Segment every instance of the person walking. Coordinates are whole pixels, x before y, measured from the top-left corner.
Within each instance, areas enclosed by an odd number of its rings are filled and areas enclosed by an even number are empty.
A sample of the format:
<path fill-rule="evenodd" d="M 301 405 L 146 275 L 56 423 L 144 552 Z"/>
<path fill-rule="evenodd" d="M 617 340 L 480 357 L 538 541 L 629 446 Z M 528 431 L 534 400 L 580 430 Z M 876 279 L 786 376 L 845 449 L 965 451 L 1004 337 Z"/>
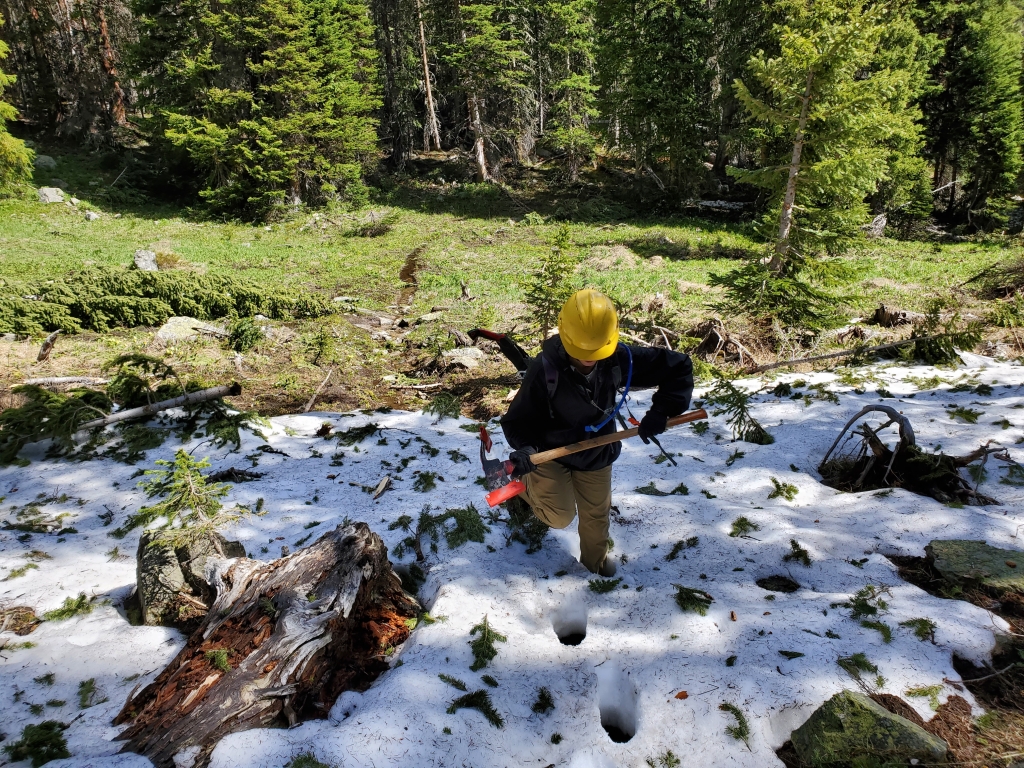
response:
<path fill-rule="evenodd" d="M 513 450 L 509 458 L 527 489 L 522 495 L 537 518 L 552 528 L 566 528 L 579 513 L 580 561 L 590 571 L 608 578 L 616 573 L 615 561 L 608 557 L 609 520 L 612 466 L 622 450 L 618 442 L 577 453 L 536 466 L 530 460 L 531 454 L 617 431 L 615 419 L 630 389 L 657 387 L 649 409 L 639 424 L 639 435 L 644 442 L 666 430 L 668 419 L 684 412 L 689 406 L 693 388 L 692 363 L 688 355 L 661 348 L 629 346 L 619 342 L 618 317 L 611 299 L 594 289 L 585 289 L 572 294 L 559 313 L 558 332 L 543 342 L 541 354 L 531 362 L 520 389 L 500 423 L 507 441 Z"/>

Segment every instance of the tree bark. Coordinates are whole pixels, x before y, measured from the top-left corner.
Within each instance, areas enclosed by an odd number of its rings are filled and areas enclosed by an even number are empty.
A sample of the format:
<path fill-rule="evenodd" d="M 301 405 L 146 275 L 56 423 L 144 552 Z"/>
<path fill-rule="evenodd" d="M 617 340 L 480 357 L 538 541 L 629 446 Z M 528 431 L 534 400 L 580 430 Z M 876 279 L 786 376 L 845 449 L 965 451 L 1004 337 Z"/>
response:
<path fill-rule="evenodd" d="M 223 385 L 190 393 L 171 399 L 136 408 L 121 411 L 85 423 L 80 426 L 79 431 L 107 425 L 118 422 L 148 416 L 175 407 L 185 407 L 231 395 L 238 395 L 241 391 L 240 385 L 234 383 L 229 385 Z"/>
<path fill-rule="evenodd" d="M 471 93 L 467 98 L 471 124 L 474 137 L 473 155 L 476 168 L 477 181 L 481 183 L 489 181 L 490 177 L 487 166 L 484 139 L 484 133 L 478 98 L 475 93 Z"/>
<path fill-rule="evenodd" d="M 796 190 L 796 183 L 800 168 L 801 157 L 805 136 L 805 131 L 810 102 L 814 73 L 809 68 L 796 132 L 789 171 L 780 218 L 779 230 L 775 249 L 768 268 L 775 276 L 782 272 L 788 258 L 790 247 L 789 243 L 792 224 Z"/>
<path fill-rule="evenodd" d="M 406 622 L 418 614 L 420 606 L 405 593 L 388 560 L 384 542 L 363 523 L 336 528 L 309 547 L 269 564 L 247 559 L 213 560 L 206 568 L 218 594 L 208 614 L 180 652 L 150 685 L 124 705 L 114 724 L 131 723 L 119 738 L 126 742 L 122 751 L 143 754 L 159 768 L 172 768 L 174 754 L 198 746 L 197 766 L 205 765 L 216 742 L 228 733 L 325 717 L 339 695 L 346 690 L 364 690 L 389 667 L 387 657 L 411 632 Z"/>
<path fill-rule="evenodd" d="M 429 67 L 424 23 L 421 4 L 421 0 L 416 0 L 417 18 L 418 22 L 426 104 L 426 113 L 424 123 L 424 149 L 428 151 L 432 148 L 440 151 L 440 128 L 433 96 Z"/>

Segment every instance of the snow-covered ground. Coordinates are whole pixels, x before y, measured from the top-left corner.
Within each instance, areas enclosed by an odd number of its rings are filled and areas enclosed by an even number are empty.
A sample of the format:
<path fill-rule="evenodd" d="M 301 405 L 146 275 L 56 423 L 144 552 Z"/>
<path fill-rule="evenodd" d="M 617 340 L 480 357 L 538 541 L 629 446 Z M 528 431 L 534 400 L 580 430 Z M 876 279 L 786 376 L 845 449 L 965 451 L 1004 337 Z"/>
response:
<path fill-rule="evenodd" d="M 861 651 L 879 668 L 884 691 L 902 695 L 908 688 L 942 685 L 941 701 L 954 691 L 953 654 L 985 662 L 1003 621 L 966 602 L 940 600 L 901 580 L 886 555 L 919 555 L 932 538 L 983 539 L 995 546 L 1024 550 L 1024 488 L 1002 484 L 1006 466 L 991 459 L 982 489 L 1003 505 L 957 509 L 907 492 L 843 494 L 820 484 L 814 468 L 846 420 L 864 405 L 880 401 L 879 386 L 913 422 L 920 446 L 961 455 L 992 439 L 1008 446 L 1016 459 L 1024 436 L 1024 368 L 969 355 L 968 365 L 952 370 L 871 366 L 856 370 L 864 395 L 829 374 L 779 376 L 778 381 L 829 382 L 840 404 L 757 395 L 754 413 L 777 439 L 771 446 L 735 442 L 720 418 L 703 436 L 684 426 L 662 437 L 679 464 L 657 463 L 653 448 L 630 440 L 614 469 L 612 536 L 622 584 L 608 595 L 588 590 L 590 575 L 578 563 L 576 527 L 550 533 L 540 551 L 527 556 L 523 544 L 506 545 L 504 524 L 491 522 L 487 542 L 427 553 L 429 577 L 420 594 L 437 623 L 421 626 L 396 656 L 394 666 L 363 694 L 345 693 L 328 718 L 285 730 L 255 730 L 225 737 L 213 752 L 213 768 L 281 766 L 304 751 L 333 766 L 502 766 L 641 767 L 670 750 L 688 765 L 780 766 L 773 752 L 826 698 L 855 684 L 835 660 Z M 0 469 L 3 520 L 38 497 L 69 496 L 42 508 L 78 531 L 61 536 L 0 531 L 0 577 L 27 563 L 33 549 L 50 555 L 21 577 L 0 581 L 0 603 L 48 611 L 81 592 L 107 599 L 88 616 L 44 624 L 25 640 L 36 646 L 6 652 L 0 662 L 0 729 L 11 743 L 26 724 L 54 718 L 71 724 L 66 733 L 73 758 L 52 766 L 144 766 L 141 757 L 110 758 L 120 747 L 111 720 L 135 686 L 149 682 L 184 643 L 174 629 L 130 626 L 115 607 L 133 588 L 138 531 L 119 543 L 106 535 L 145 499 L 132 475 L 177 448 L 170 441 L 135 468 L 104 459 L 83 463 L 34 460 L 28 467 Z M 484 512 L 476 436 L 455 422 L 417 413 L 316 413 L 274 419 L 265 441 L 288 456 L 257 451 L 264 440 L 248 433 L 239 452 L 187 444 L 217 469 L 250 467 L 246 454 L 257 455 L 261 480 L 234 485 L 228 501 L 252 504 L 262 497 L 269 514 L 246 519 L 224 533 L 243 542 L 251 557 L 269 559 L 347 518 L 366 521 L 392 549 L 407 534 L 388 528 L 399 516 L 474 504 Z M 834 604 L 869 584 L 889 588 L 889 610 L 878 617 L 895 629 L 891 644 Z M 476 710 L 445 711 L 458 692 L 437 677 L 441 672 L 488 691 L 506 725 L 495 729 Z M 484 617 L 506 638 L 490 667 L 472 673 L 469 630 Z M 347 449 L 313 435 L 325 420 L 342 431 L 375 421 L 384 431 Z M 715 599 L 705 617 L 676 606 L 674 583 L 705 590 Z M 773 574 L 788 574 L 803 587 L 792 594 L 771 594 L 753 582 Z M 747 744 L 726 735 L 734 717 L 718 707 L 724 701 L 739 707 L 751 725 Z M 405 457 L 412 457 L 393 488 L 376 501 L 361 486 L 373 487 Z M 923 616 L 936 623 L 935 643 L 920 640 L 898 622 Z M 102 703 L 79 711 L 78 683 L 94 678 Z M 627 743 L 613 743 L 602 726 L 602 717 L 636 733 Z M 769 497 L 772 476 L 800 489 L 793 501 Z M 560 644 L 554 625 L 587 631 L 578 647 Z M 665 492 L 684 482 L 690 494 L 659 497 L 635 492 L 652 481 Z M 782 562 L 793 538 L 808 550 L 813 563 Z M 542 686 L 551 691 L 556 707 L 545 715 L 530 710 Z M 748 537 L 730 537 L 731 523 L 742 515 L 760 527 Z M 974 425 L 948 416 L 952 403 L 983 412 Z M 415 470 L 438 473 L 436 490 L 414 491 Z M 963 381 L 991 384 L 992 394 L 948 391 Z M 667 562 L 673 543 L 694 536 L 700 543 Z M 927 698 L 911 698 L 922 717 L 931 717 Z M 650 393 L 639 393 L 632 410 L 641 415 Z M 481 674 L 494 675 L 498 688 L 481 684 Z M 331 466 L 336 451 L 345 453 L 342 466 Z M 780 650 L 805 654 L 789 660 Z"/>

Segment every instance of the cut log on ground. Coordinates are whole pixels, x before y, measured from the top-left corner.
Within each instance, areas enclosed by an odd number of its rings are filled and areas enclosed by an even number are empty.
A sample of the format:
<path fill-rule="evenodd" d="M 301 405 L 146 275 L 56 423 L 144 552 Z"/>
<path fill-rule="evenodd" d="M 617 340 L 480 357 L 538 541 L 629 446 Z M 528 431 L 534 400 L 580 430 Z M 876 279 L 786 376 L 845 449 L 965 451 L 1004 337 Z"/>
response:
<path fill-rule="evenodd" d="M 21 383 L 28 385 L 33 385 L 48 388 L 61 387 L 75 385 L 82 385 L 95 386 L 107 384 L 110 380 L 106 378 L 83 376 L 71 376 L 69 377 L 48 377 L 27 379 Z"/>
<path fill-rule="evenodd" d="M 883 304 L 874 310 L 872 317 L 868 322 L 872 324 L 890 328 L 902 325 L 918 322 L 924 319 L 924 315 L 920 313 L 889 308 Z"/>
<path fill-rule="evenodd" d="M 92 420 L 81 425 L 78 430 L 86 430 L 104 426 L 122 421 L 146 417 L 162 411 L 177 407 L 187 407 L 201 403 L 222 398 L 226 396 L 235 396 L 241 393 L 241 387 L 237 382 L 232 384 L 219 386 L 190 393 L 171 399 L 150 404 L 142 407 L 119 411 L 103 418 Z"/>
<path fill-rule="evenodd" d="M 364 691 L 388 666 L 388 657 L 411 633 L 407 621 L 417 616 L 420 606 L 405 593 L 388 560 L 385 545 L 363 522 L 335 529 L 310 546 L 270 564 L 247 559 L 213 560 L 206 571 L 218 594 L 208 614 L 180 652 L 150 685 L 126 703 L 114 722 L 129 725 L 119 738 L 127 742 L 122 751 L 143 754 L 159 768 L 173 768 L 175 754 L 199 747 L 195 766 L 205 765 L 216 742 L 229 733 L 260 727 L 292 725 L 300 721 L 326 717 L 338 696 L 345 690 Z"/>

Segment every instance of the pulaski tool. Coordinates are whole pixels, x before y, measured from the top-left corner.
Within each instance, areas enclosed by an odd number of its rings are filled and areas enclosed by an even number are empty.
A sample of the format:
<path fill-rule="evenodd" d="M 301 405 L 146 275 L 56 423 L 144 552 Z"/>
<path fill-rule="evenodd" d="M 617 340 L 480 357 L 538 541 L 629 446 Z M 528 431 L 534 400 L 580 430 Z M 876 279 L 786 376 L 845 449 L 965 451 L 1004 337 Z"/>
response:
<path fill-rule="evenodd" d="M 491 490 L 486 497 L 488 505 L 493 507 L 525 491 L 526 487 L 522 480 L 514 476 L 514 466 L 509 460 L 489 459 L 486 454 L 494 447 L 484 425 L 480 426 L 480 457 L 487 487 Z M 638 432 L 638 427 L 600 436 L 565 446 L 533 454 L 530 458 L 537 465 L 592 448 L 610 444 L 636 436 Z M 708 414 L 703 408 L 668 419 L 667 427 L 708 419 Z"/>

